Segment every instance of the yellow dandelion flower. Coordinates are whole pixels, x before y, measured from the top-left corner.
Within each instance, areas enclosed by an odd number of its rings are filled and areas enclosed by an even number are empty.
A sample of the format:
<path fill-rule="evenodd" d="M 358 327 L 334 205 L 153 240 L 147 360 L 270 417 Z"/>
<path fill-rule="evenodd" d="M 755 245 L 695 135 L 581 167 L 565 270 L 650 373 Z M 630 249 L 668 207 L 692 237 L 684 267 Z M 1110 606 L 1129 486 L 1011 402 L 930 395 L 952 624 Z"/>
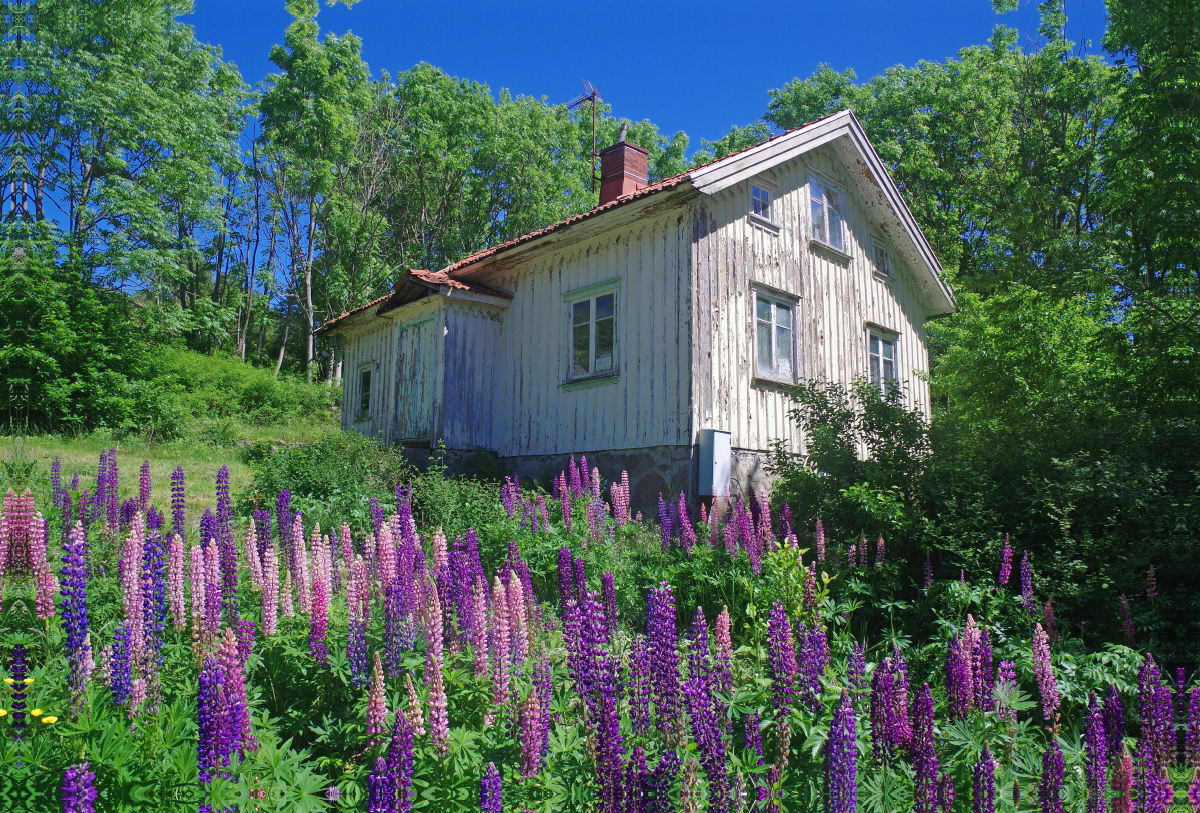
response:
<path fill-rule="evenodd" d="M 4 677 L 4 682 L 9 685 L 13 684 L 14 683 L 14 679 L 10 677 L 6 677 L 5 679 Z"/>
<path fill-rule="evenodd" d="M 28 677 L 23 680 L 26 685 L 31 684 L 35 682 L 33 678 Z"/>
<path fill-rule="evenodd" d="M 8 715 L 8 711 L 6 709 L 0 708 L 0 720 Z"/>
<path fill-rule="evenodd" d="M 58 722 L 58 716 L 49 715 L 42 718 L 42 724 L 52 724 Z"/>
<path fill-rule="evenodd" d="M 30 712 L 31 716 L 35 717 L 39 717 L 43 714 L 43 710 L 40 708 L 35 708 Z"/>

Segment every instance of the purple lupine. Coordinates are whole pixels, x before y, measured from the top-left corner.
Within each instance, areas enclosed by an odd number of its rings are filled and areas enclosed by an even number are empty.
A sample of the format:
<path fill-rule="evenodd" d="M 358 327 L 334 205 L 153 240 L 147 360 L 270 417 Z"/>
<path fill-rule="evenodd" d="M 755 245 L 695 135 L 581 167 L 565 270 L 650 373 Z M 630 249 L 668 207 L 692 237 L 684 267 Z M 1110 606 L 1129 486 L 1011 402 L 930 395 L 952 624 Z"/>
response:
<path fill-rule="evenodd" d="M 924 567 L 923 589 L 927 591 L 933 587 L 934 578 L 930 552 L 926 552 Z"/>
<path fill-rule="evenodd" d="M 828 738 L 825 744 L 824 813 L 855 813 L 857 806 L 856 726 L 854 709 L 848 691 L 843 690 L 841 699 L 834 712 Z"/>
<path fill-rule="evenodd" d="M 993 651 L 988 630 L 984 628 L 980 632 L 978 644 L 976 645 L 972 664 L 973 676 L 972 681 L 975 692 L 975 706 L 983 711 L 992 711 L 995 706 L 995 679 Z"/>
<path fill-rule="evenodd" d="M 574 581 L 572 567 L 572 558 L 570 549 L 565 546 L 558 551 L 558 555 L 559 612 L 564 614 L 567 602 L 574 599 Z"/>
<path fill-rule="evenodd" d="M 630 645 L 627 687 L 629 699 L 629 712 L 634 733 L 644 736 L 650 733 L 652 725 L 650 714 L 650 704 L 652 696 L 650 652 L 645 636 L 635 635 Z"/>
<path fill-rule="evenodd" d="M 1065 767 L 1064 758 L 1056 739 L 1052 739 L 1042 755 L 1042 772 L 1039 784 L 1038 799 L 1041 813 L 1066 813 L 1062 798 L 1063 785 L 1065 777 Z"/>
<path fill-rule="evenodd" d="M 1164 683 L 1153 656 L 1148 654 L 1139 673 L 1139 722 L 1141 729 L 1141 750 L 1148 747 L 1154 770 L 1165 771 L 1173 759 L 1176 746 L 1172 703 L 1169 690 Z"/>
<path fill-rule="evenodd" d="M 1056 642 L 1059 638 L 1056 619 L 1052 603 L 1052 598 L 1048 598 L 1043 609 L 1043 623 L 1049 638 L 1050 642 Z"/>
<path fill-rule="evenodd" d="M 817 609 L 817 588 L 816 565 L 814 561 L 809 567 L 805 569 L 802 586 L 802 609 L 806 615 L 815 616 Z"/>
<path fill-rule="evenodd" d="M 72 497 L 70 493 L 64 492 L 61 496 L 60 533 L 61 537 L 65 543 L 75 523 L 74 512 L 74 505 Z"/>
<path fill-rule="evenodd" d="M 914 772 L 914 813 L 937 813 L 936 785 L 939 772 L 939 766 L 934 744 L 934 703 L 928 683 L 924 683 L 917 693 L 915 704 L 912 756 Z"/>
<path fill-rule="evenodd" d="M 412 810 L 413 796 L 412 778 L 414 769 L 414 753 L 412 725 L 401 708 L 397 707 L 392 734 L 386 756 L 388 765 L 390 784 L 394 789 L 395 806 L 391 809 L 397 813 L 408 813 Z"/>
<path fill-rule="evenodd" d="M 138 512 L 138 504 L 136 498 L 128 498 L 120 503 L 119 510 L 119 528 L 124 531 L 128 529 Z"/>
<path fill-rule="evenodd" d="M 147 535 L 143 549 L 142 576 L 142 607 L 143 629 L 147 644 L 147 649 L 157 654 L 157 660 L 161 661 L 167 617 L 166 572 L 166 544 L 161 534 L 156 531 Z"/>
<path fill-rule="evenodd" d="M 264 509 L 254 510 L 252 517 L 252 521 L 256 534 L 256 539 L 258 551 L 260 558 L 264 556 L 266 547 L 273 545 L 273 539 L 271 515 L 270 511 Z"/>
<path fill-rule="evenodd" d="M 665 729 L 677 719 L 680 711 L 681 688 L 675 624 L 676 612 L 673 591 L 669 583 L 664 581 L 650 591 L 647 598 L 647 628 L 651 667 L 652 696 L 654 700 L 657 725 Z"/>
<path fill-rule="evenodd" d="M 820 708 L 821 679 L 827 669 L 829 658 L 828 641 L 823 627 L 817 618 L 810 630 L 803 622 L 799 626 L 799 654 L 798 661 L 799 675 L 797 684 L 801 698 L 814 712 Z"/>
<path fill-rule="evenodd" d="M 998 577 L 998 585 L 1002 586 L 1006 586 L 1010 580 L 1013 554 L 1009 538 L 1009 534 L 1005 533 L 1003 545 L 1001 552 L 1001 559 Z"/>
<path fill-rule="evenodd" d="M 826 556 L 826 540 L 823 525 L 819 517 L 817 517 L 815 525 L 815 542 L 817 561 L 820 562 L 824 561 Z"/>
<path fill-rule="evenodd" d="M 860 691 L 866 687 L 865 651 L 861 643 L 856 640 L 852 642 L 851 651 L 847 659 L 846 678 L 849 687 L 856 691 Z"/>
<path fill-rule="evenodd" d="M 715 813 L 726 813 L 729 808 L 729 798 L 723 728 L 713 697 L 713 679 L 714 665 L 709 646 L 706 619 L 698 606 L 690 630 L 689 653 L 689 674 L 684 687 L 684 694 L 693 736 L 701 762 L 709 781 L 709 809 Z"/>
<path fill-rule="evenodd" d="M 946 688 L 948 696 L 948 705 L 951 717 L 955 719 L 963 719 L 974 704 L 974 691 L 972 685 L 971 659 L 973 655 L 969 641 L 965 640 L 965 635 L 953 638 L 947 649 L 946 658 Z"/>
<path fill-rule="evenodd" d="M 391 783 L 391 772 L 384 757 L 380 756 L 376 760 L 373 768 L 368 777 L 368 813 L 392 813 L 395 801 L 394 794 L 394 788 Z M 388 798 L 390 790 L 393 798 Z"/>
<path fill-rule="evenodd" d="M 1200 684 L 1191 691 L 1187 711 L 1185 733 L 1184 761 L 1187 766 L 1200 769 Z"/>
<path fill-rule="evenodd" d="M 938 807 L 940 813 L 950 813 L 954 805 L 956 798 L 956 790 L 951 776 L 947 772 L 942 772 L 939 778 L 936 791 Z"/>
<path fill-rule="evenodd" d="M 697 542 L 695 530 L 688 513 L 685 496 L 681 490 L 678 498 L 677 511 L 680 528 L 680 539 L 687 556 L 691 557 L 693 549 Z"/>
<path fill-rule="evenodd" d="M 1113 760 L 1120 754 L 1123 744 L 1125 725 L 1125 717 L 1123 704 L 1115 685 L 1110 685 L 1104 701 L 1102 713 L 1104 725 L 1106 744 L 1106 759 Z"/>
<path fill-rule="evenodd" d="M 201 670 L 198 679 L 197 713 L 198 729 L 198 765 L 202 782 L 212 782 L 215 770 L 221 767 L 225 749 L 222 740 L 227 734 L 225 722 L 225 697 L 222 684 L 224 678 L 222 670 L 216 658 L 210 655 Z"/>
<path fill-rule="evenodd" d="M 1023 606 L 1026 612 L 1033 613 L 1037 609 L 1034 601 L 1032 581 L 1032 574 L 1030 562 L 1029 552 L 1025 550 L 1020 565 L 1020 575 L 1022 599 Z"/>
<path fill-rule="evenodd" d="M 186 541 L 186 510 L 185 473 L 182 466 L 178 466 L 172 471 L 171 479 L 172 533 L 179 536 L 181 540 Z"/>
<path fill-rule="evenodd" d="M 1035 675 L 1037 680 L 1044 719 L 1049 723 L 1055 720 L 1060 699 L 1054 675 L 1051 659 L 1048 636 L 1039 622 L 1035 627 L 1032 643 L 1032 651 Z"/>
<path fill-rule="evenodd" d="M 607 625 L 610 630 L 616 630 L 618 625 L 614 574 L 610 571 L 606 571 L 602 574 L 601 581 L 601 591 L 603 599 L 604 612 Z"/>
<path fill-rule="evenodd" d="M 11 715 L 11 727 L 14 733 L 14 738 L 18 741 L 22 741 L 25 737 L 23 731 L 26 726 L 26 686 L 25 681 L 28 667 L 24 645 L 18 643 L 13 646 L 11 652 L 11 660 L 10 675 L 13 682 L 9 711 Z"/>
<path fill-rule="evenodd" d="M 869 710 L 871 723 L 873 753 L 878 761 L 883 764 L 890 764 L 906 744 L 905 730 L 907 713 L 906 709 L 902 710 L 898 701 L 898 676 L 895 663 L 892 658 L 885 658 L 876 668 L 872 674 Z"/>
<path fill-rule="evenodd" d="M 995 813 L 996 788 L 995 777 L 995 764 L 986 742 L 979 760 L 974 767 L 972 775 L 972 813 Z"/>
<path fill-rule="evenodd" d="M 114 704 L 118 706 L 124 706 L 128 703 L 132 687 L 132 667 L 130 635 L 127 623 L 122 623 L 115 629 L 109 664 L 109 682 Z"/>
<path fill-rule="evenodd" d="M 120 519 L 119 482 L 118 462 L 116 449 L 110 449 L 107 462 L 106 487 L 107 492 L 106 507 L 108 527 L 114 530 L 118 528 Z"/>
<path fill-rule="evenodd" d="M 94 813 L 97 796 L 97 791 L 94 785 L 95 775 L 91 769 L 89 761 L 67 767 L 61 787 L 61 798 L 63 805 L 63 813 Z"/>
<path fill-rule="evenodd" d="M 661 492 L 658 494 L 658 511 L 662 550 L 664 554 L 669 551 L 673 530 L 673 524 L 671 514 Z"/>
<path fill-rule="evenodd" d="M 65 644 L 71 669 L 69 681 L 73 702 L 79 703 L 85 690 L 88 675 L 86 664 L 90 654 L 87 650 L 89 627 L 87 600 L 86 553 L 86 539 L 81 525 L 76 525 L 69 535 L 65 544 L 60 573 L 60 581 L 62 596 L 62 624 L 66 638 Z"/>
<path fill-rule="evenodd" d="M 1137 813 L 1168 813 L 1173 797 L 1173 789 L 1166 767 L 1156 767 L 1155 747 L 1144 739 L 1138 743 L 1134 756 L 1134 784 L 1137 789 Z"/>
<path fill-rule="evenodd" d="M 781 602 L 773 602 L 768 621 L 768 662 L 772 685 L 772 698 L 778 716 L 785 716 L 791 707 L 798 688 L 799 674 L 793 631 L 785 610 Z"/>
<path fill-rule="evenodd" d="M 1106 813 L 1107 805 L 1106 795 L 1107 777 L 1107 755 L 1108 747 L 1101 707 L 1093 693 L 1089 700 L 1084 732 L 1085 750 L 1085 770 L 1087 795 L 1085 813 Z"/>
<path fill-rule="evenodd" d="M 586 610 L 582 613 L 587 619 L 585 635 L 588 655 L 592 660 L 595 718 L 595 758 L 599 791 L 600 810 L 604 813 L 619 813 L 622 808 L 623 741 L 620 732 L 619 687 L 616 662 L 611 653 L 611 635 L 616 631 L 607 629 L 599 602 L 592 593 L 585 602 Z M 680 691 L 677 654 L 672 640 L 671 656 L 674 661 L 674 691 L 677 699 Z M 675 719 L 678 713 L 678 698 L 672 714 L 669 719 Z M 660 721 L 668 719 L 664 714 L 667 709 L 659 708 Z M 673 621 L 674 606 L 672 599 L 670 606 Z"/>
<path fill-rule="evenodd" d="M 668 793 L 678 773 L 681 763 L 675 749 L 668 749 L 663 755 L 654 769 L 650 771 L 645 781 L 645 813 L 672 813 L 675 809 L 671 802 Z"/>
<path fill-rule="evenodd" d="M 281 545 L 287 553 L 288 571 L 292 570 L 290 541 L 292 536 L 293 514 L 291 507 L 291 495 L 289 489 L 284 488 L 278 494 L 276 504 L 276 535 Z"/>
<path fill-rule="evenodd" d="M 481 780 L 481 813 L 502 813 L 502 785 L 500 773 L 493 762 L 489 762 Z"/>
<path fill-rule="evenodd" d="M 50 479 L 52 495 L 52 505 L 57 508 L 62 508 L 62 497 L 66 492 L 62 485 L 61 468 L 61 461 L 60 457 L 56 455 L 50 466 Z"/>
<path fill-rule="evenodd" d="M 139 472 L 139 491 L 137 500 L 138 510 L 144 512 L 148 508 L 151 495 L 151 487 L 150 465 L 147 459 L 141 465 Z"/>

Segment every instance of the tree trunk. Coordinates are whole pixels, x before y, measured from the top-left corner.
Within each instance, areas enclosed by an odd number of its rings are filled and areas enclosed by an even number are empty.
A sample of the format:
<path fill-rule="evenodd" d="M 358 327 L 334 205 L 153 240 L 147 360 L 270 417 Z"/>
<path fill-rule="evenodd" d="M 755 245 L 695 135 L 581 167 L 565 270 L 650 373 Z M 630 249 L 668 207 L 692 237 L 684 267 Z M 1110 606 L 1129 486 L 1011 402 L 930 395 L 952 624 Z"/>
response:
<path fill-rule="evenodd" d="M 290 301 L 288 307 L 285 313 L 285 318 L 284 322 L 285 326 L 283 337 L 275 370 L 275 375 L 277 378 L 280 373 L 286 349 L 286 343 L 290 327 Z"/>

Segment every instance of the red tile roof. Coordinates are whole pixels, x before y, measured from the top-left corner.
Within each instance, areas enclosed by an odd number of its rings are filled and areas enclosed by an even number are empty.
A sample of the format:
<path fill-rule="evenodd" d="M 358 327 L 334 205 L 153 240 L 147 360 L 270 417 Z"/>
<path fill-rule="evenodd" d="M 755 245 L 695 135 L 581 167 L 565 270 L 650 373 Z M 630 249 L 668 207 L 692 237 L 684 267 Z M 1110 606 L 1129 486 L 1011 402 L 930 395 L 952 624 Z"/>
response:
<path fill-rule="evenodd" d="M 456 289 L 469 291 L 511 299 L 513 294 L 480 283 L 476 283 L 450 277 L 445 270 L 435 272 L 419 269 L 408 270 L 407 275 L 429 284 L 441 286 L 445 285 Z"/>
<path fill-rule="evenodd" d="M 363 305 L 343 313 L 336 317 L 326 321 L 318 328 L 318 332 L 324 333 L 339 323 L 350 317 L 382 303 L 390 297 L 393 293 L 389 293 L 375 299 Z"/>

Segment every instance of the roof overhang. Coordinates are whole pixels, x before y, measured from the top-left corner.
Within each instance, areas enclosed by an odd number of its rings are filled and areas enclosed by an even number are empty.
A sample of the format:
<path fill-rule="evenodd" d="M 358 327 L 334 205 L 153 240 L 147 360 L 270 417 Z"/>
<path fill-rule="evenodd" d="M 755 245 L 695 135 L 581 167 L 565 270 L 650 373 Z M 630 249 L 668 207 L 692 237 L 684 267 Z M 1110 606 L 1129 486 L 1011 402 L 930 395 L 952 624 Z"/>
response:
<path fill-rule="evenodd" d="M 424 298 L 434 296 L 496 308 L 503 309 L 511 305 L 512 294 L 475 282 L 451 278 L 444 272 L 432 272 L 421 269 L 410 269 L 394 284 L 392 292 L 327 322 L 318 329 L 318 334 L 328 336 L 337 335 L 364 324 L 376 317 L 391 318 L 391 314 L 406 305 Z"/>

